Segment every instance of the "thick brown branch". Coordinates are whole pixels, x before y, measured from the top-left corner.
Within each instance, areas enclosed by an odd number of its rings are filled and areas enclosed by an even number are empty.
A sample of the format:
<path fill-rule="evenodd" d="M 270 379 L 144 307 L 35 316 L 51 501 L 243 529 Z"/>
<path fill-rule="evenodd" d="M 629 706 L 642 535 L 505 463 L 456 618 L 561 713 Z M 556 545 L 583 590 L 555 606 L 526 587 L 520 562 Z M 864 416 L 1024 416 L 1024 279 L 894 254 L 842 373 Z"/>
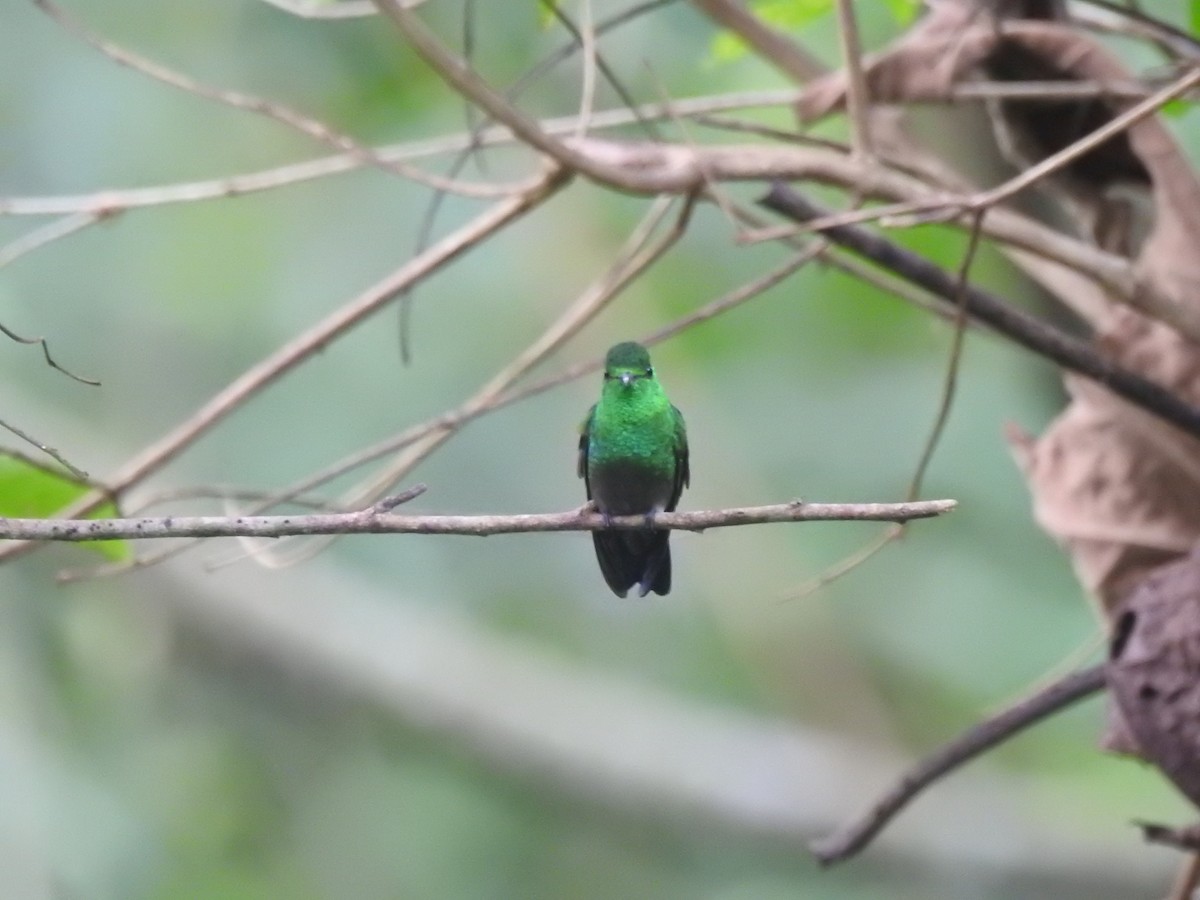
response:
<path fill-rule="evenodd" d="M 305 535 L 384 533 L 486 536 L 495 534 L 558 531 L 591 531 L 606 528 L 635 529 L 647 527 L 641 516 L 615 517 L 609 522 L 588 507 L 560 513 L 511 515 L 396 515 L 388 511 L 410 495 L 401 495 L 356 513 L 225 517 L 207 516 L 100 519 L 93 520 L 0 518 L 0 539 L 74 542 L 115 539 L 226 537 L 277 537 Z M 707 511 L 660 513 L 654 521 L 657 528 L 695 531 L 728 526 L 806 521 L 903 521 L 940 515 L 955 509 L 955 500 L 937 500 L 905 503 L 807 503 L 799 500 L 775 505 Z"/>
<path fill-rule="evenodd" d="M 1085 342 L 1069 335 L 1019 309 L 990 293 L 966 283 L 963 287 L 963 303 L 968 314 L 1014 342 L 1068 369 L 1095 381 L 1128 401 L 1191 434 L 1200 437 L 1200 410 L 1182 400 L 1170 391 L 1107 359 Z M 864 228 L 847 224 L 816 229 L 829 239 L 948 302 L 955 302 L 959 290 L 957 279 L 926 259 Z M 778 182 L 761 201 L 762 205 L 798 222 L 808 223 L 829 214 L 786 185 Z"/>

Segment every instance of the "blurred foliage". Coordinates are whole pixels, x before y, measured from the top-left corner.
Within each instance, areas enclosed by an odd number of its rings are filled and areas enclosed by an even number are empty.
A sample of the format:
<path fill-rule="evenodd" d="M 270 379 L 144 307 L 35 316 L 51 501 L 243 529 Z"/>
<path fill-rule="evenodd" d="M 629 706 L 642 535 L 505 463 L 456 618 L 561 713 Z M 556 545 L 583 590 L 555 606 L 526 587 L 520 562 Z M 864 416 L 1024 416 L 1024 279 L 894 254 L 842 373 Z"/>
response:
<path fill-rule="evenodd" d="M 793 33 L 802 33 L 808 28 L 819 23 L 828 25 L 835 15 L 838 0 L 754 0 L 748 5 L 758 17 L 778 28 Z M 746 55 L 748 49 L 739 36 L 728 30 L 721 30 L 715 36 L 712 43 L 712 55 L 715 60 L 725 62 L 738 59 Z M 920 0 L 883 0 L 882 4 L 890 15 L 892 25 L 902 28 L 911 24 L 921 6 Z M 873 23 L 886 18 L 877 12 L 873 15 L 864 10 L 860 15 L 866 15 Z"/>
<path fill-rule="evenodd" d="M 44 467 L 21 457 L 0 450 L 0 516 L 19 518 L 49 518 L 89 491 L 90 486 L 66 472 Z M 133 551 L 126 541 L 92 541 L 80 543 L 82 547 L 94 550 L 114 561 L 129 559 Z M 111 517 L 120 513 L 111 502 L 98 507 L 91 517 L 96 518 Z"/>
<path fill-rule="evenodd" d="M 1000 436 L 1006 421 L 1037 431 L 1057 409 L 1062 389 L 1053 369 L 986 334 L 968 336 L 954 411 L 926 482 L 926 495 L 956 497 L 961 508 L 943 521 L 920 523 L 866 566 L 811 597 L 789 601 L 797 587 L 878 533 L 874 526 L 842 524 L 730 529 L 675 537 L 676 590 L 644 604 L 608 596 L 583 535 L 540 535 L 494 539 L 369 537 L 341 541 L 313 563 L 262 574 L 239 545 L 206 546 L 164 571 L 56 585 L 55 572 L 94 561 L 74 547 L 50 548 L 4 567 L 0 614 L 0 884 L 9 897 L 232 898 L 876 898 L 1128 897 L 1132 878 L 1150 895 L 1161 883 L 1120 867 L 1134 839 L 1129 818 L 1183 818 L 1183 806 L 1153 773 L 1094 751 L 1101 715 L 1094 704 L 1039 728 L 979 767 L 1009 786 L 997 799 L 1018 822 L 995 839 L 991 869 L 882 850 L 835 872 L 818 872 L 800 845 L 698 816 L 637 813 L 560 790 L 554 781 L 501 765 L 466 736 L 393 713 L 317 676 L 304 654 L 272 668 L 268 642 L 244 660 L 186 611 L 222 595 L 268 597 L 320 628 L 373 631 L 371 608 L 433 616 L 451 633 L 466 622 L 520 657 L 527 649 L 604 684 L 634 685 L 692 707 L 824 732 L 893 760 L 913 757 L 1101 642 L 1067 562 L 1032 522 L 1026 492 Z M 133 211 L 21 259 L 0 273 L 0 317 L 15 328 L 53 336 L 57 354 L 104 380 L 95 393 L 0 347 L 3 416 L 47 437 L 87 470 L 101 475 L 165 432 L 246 368 L 401 263 L 414 248 L 428 193 L 381 172 L 364 170 L 233 199 Z M 844 275 L 812 266 L 746 306 L 657 348 L 654 361 L 675 403 L 686 413 L 693 447 L 691 508 L 804 499 L 881 500 L 902 497 L 939 404 L 951 335 L 944 324 Z M 607 265 L 642 211 L 644 201 L 579 186 L 420 287 L 413 297 L 413 363 L 400 365 L 396 315 L 386 312 L 337 342 L 209 434 L 148 488 L 215 483 L 272 489 L 459 402 L 537 335 Z M 325 153 L 275 124 L 189 97 L 116 66 L 52 25 L 29 4 L 15 4 L 0 29 L 0 195 L 60 194 L 228 176 Z M 282 100 L 372 143 L 418 140 L 463 129 L 463 109 L 379 20 L 303 21 L 251 0 L 195 4 L 78 0 L 70 9 L 109 38 L 217 85 Z M 577 424 L 598 389 L 589 379 L 476 421 L 414 474 L 432 487 L 414 511 L 528 511 L 570 508 L 583 500 L 573 466 Z M 646 333 L 779 263 L 777 247 L 736 245 L 720 210 L 704 207 L 684 241 L 546 368 L 596 356 L 614 341 Z M 780 76 L 752 57 L 713 65 L 712 26 L 680 2 L 617 32 L 601 46 L 634 95 L 646 100 L 781 86 Z M 538 28 L 536 10 L 505 17 L 476 2 L 476 65 L 503 86 L 564 40 L 561 28 Z M 1048 828 L 1113 850 L 1109 870 L 1045 874 L 1021 834 Z M 578 103 L 579 65 L 568 61 L 533 86 L 522 101 L 542 115 L 570 114 Z M 898 235 L 908 245 L 953 268 L 964 250 L 962 235 L 930 225 Z M 1039 296 L 992 251 L 982 252 L 974 279 L 1032 306 Z M 872 47 L 901 28 L 905 4 L 857 4 Z M 803 37 L 836 62 L 836 31 L 827 5 Z M 462 5 L 436 2 L 422 8 L 443 36 L 460 34 Z M 872 784 L 838 785 L 847 815 L 895 773 L 880 767 Z M 447 199 L 435 229 L 440 236 L 476 212 L 477 203 Z M 498 177 L 515 166 L 500 152 L 470 177 Z M 18 237 L 30 223 L 0 219 L 0 242 Z M 1194 147 L 1194 116 L 1171 121 Z M 496 705 L 531 702 L 494 685 Z M 980 822 L 999 829 L 994 810 L 978 810 Z M 976 135 L 953 135 L 968 154 Z M 766 4 L 792 15 L 805 4 Z M 597 19 L 620 7 L 595 2 Z"/>

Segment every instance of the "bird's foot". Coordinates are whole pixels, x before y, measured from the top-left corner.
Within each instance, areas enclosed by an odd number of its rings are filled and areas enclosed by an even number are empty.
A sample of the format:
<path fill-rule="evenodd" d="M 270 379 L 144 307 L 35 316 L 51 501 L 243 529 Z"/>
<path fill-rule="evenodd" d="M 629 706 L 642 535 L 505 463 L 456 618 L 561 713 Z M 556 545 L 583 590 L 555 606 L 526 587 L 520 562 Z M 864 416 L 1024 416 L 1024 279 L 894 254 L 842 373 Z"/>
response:
<path fill-rule="evenodd" d="M 582 506 L 580 511 L 586 513 L 597 513 L 602 517 L 603 523 L 606 528 L 612 528 L 612 515 L 607 511 L 599 507 L 595 499 L 591 499 Z"/>

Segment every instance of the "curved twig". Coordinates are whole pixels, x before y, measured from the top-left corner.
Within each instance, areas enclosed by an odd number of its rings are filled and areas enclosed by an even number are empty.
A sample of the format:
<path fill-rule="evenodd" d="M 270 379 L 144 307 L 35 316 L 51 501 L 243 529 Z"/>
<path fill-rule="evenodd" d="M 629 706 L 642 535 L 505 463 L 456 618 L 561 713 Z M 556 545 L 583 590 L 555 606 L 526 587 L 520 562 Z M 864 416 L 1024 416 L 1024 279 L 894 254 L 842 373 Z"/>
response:
<path fill-rule="evenodd" d="M 25 338 L 0 323 L 0 333 L 17 343 L 28 345 L 40 345 L 42 350 L 45 361 L 50 367 L 81 383 L 93 386 L 101 386 L 99 381 L 78 375 L 66 369 L 56 362 L 50 353 L 47 340 L 43 337 Z M 34 442 L 38 447 L 42 446 Z"/>
<path fill-rule="evenodd" d="M 822 865 L 828 865 L 848 859 L 864 849 L 885 826 L 924 789 L 967 762 L 1050 715 L 1103 689 L 1105 685 L 1105 666 L 1100 664 L 1067 676 L 979 724 L 945 745 L 909 770 L 862 815 L 834 834 L 812 843 L 809 848 Z"/>

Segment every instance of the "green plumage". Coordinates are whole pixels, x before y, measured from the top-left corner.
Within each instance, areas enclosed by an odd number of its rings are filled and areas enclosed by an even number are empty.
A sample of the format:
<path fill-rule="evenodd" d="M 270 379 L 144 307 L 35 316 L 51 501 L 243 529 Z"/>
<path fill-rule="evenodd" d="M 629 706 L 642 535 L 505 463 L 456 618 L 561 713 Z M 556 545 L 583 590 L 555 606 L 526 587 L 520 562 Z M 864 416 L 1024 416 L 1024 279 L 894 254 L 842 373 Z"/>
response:
<path fill-rule="evenodd" d="M 601 571 L 609 587 L 621 598 L 636 584 L 641 597 L 651 591 L 668 594 L 671 584 L 669 532 L 650 528 L 654 514 L 674 510 L 689 479 L 688 448 L 683 416 L 668 400 L 656 377 L 645 347 L 628 341 L 614 346 L 607 354 L 601 400 L 589 411 L 579 443 L 578 474 L 585 479 L 588 497 L 604 516 L 641 515 L 647 518 L 646 530 L 595 531 L 592 537 Z"/>

